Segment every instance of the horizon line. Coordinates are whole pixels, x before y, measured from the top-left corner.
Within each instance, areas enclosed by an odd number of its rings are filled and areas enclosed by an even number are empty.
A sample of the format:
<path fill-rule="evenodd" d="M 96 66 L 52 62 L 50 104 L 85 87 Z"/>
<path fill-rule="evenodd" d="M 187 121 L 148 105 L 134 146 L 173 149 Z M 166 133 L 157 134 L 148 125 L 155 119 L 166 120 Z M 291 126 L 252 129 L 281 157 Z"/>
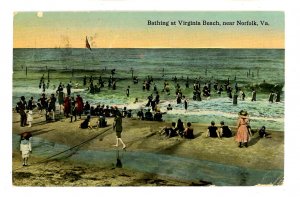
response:
<path fill-rule="evenodd" d="M 286 49 L 284 48 L 256 48 L 238 47 L 234 48 L 226 47 L 178 47 L 174 48 L 170 47 L 123 47 L 125 48 L 119 47 L 107 47 L 103 48 L 98 47 L 94 48 L 90 48 L 93 50 L 94 49 Z M 84 47 L 65 47 L 67 48 L 61 47 L 13 47 L 13 49 L 85 49 L 90 50 Z"/>

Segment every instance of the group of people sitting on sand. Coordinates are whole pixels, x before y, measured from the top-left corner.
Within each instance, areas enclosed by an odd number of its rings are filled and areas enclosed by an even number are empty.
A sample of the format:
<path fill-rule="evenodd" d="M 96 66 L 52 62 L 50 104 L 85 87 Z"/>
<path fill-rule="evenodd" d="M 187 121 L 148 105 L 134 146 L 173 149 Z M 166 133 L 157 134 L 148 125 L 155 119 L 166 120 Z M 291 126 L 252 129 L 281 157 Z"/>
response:
<path fill-rule="evenodd" d="M 194 129 L 192 128 L 192 124 L 189 122 L 188 121 L 185 128 L 183 121 L 182 123 L 181 119 L 178 119 L 177 123 L 173 122 L 171 123 L 171 127 L 163 127 L 163 128 L 159 133 L 164 135 L 168 137 L 173 137 L 178 136 L 189 139 L 193 139 L 194 137 Z M 224 121 L 222 121 L 220 122 L 220 126 L 219 128 L 215 126 L 215 122 L 213 120 L 207 130 L 206 137 L 216 137 L 220 138 L 225 137 L 233 137 L 231 129 L 227 126 L 225 125 Z"/>
<path fill-rule="evenodd" d="M 163 121 L 162 116 L 164 113 L 161 112 L 160 109 L 156 108 L 158 109 L 154 110 L 154 112 L 151 112 L 151 109 L 146 109 L 146 110 L 145 114 L 142 108 L 137 112 L 137 115 L 138 119 L 142 120 L 153 121 Z"/>
<path fill-rule="evenodd" d="M 97 115 L 98 117 L 98 119 L 95 126 L 92 125 L 91 122 L 91 114 L 88 114 L 85 120 L 81 123 L 80 122 L 79 128 L 86 129 L 86 128 L 93 129 L 94 127 L 98 128 L 103 128 L 107 126 L 107 122 L 106 118 L 105 113 L 102 113 Z M 125 106 L 122 112 L 116 107 L 118 106 L 113 106 L 109 109 L 111 109 L 111 112 L 108 117 L 116 117 L 117 114 L 121 115 L 119 116 L 122 117 L 128 117 L 128 111 L 127 113 L 126 108 Z"/>
<path fill-rule="evenodd" d="M 248 147 L 248 142 L 249 142 L 252 135 L 253 135 L 249 123 L 249 119 L 248 114 L 246 111 L 242 110 L 239 112 L 239 116 L 236 135 L 235 140 L 239 143 L 239 147 L 242 148 L 243 146 Z M 187 122 L 186 127 L 184 127 L 184 123 L 179 118 L 177 122 L 178 123 L 172 122 L 170 127 L 167 126 L 162 128 L 159 132 L 162 135 L 164 135 L 170 138 L 171 137 L 179 136 L 183 138 L 192 139 L 194 138 L 194 130 L 191 125 L 193 125 L 189 122 Z M 226 125 L 224 121 L 221 121 L 219 127 L 216 126 L 214 121 L 211 121 L 210 127 L 209 125 L 206 132 L 206 137 L 217 138 L 229 138 L 234 136 L 234 135 L 231 129 Z M 270 133 L 266 132 L 266 127 L 262 126 L 258 131 L 259 136 L 262 138 L 266 138 L 270 137 Z"/>
<path fill-rule="evenodd" d="M 215 126 L 215 122 L 213 121 L 211 121 L 211 125 L 210 126 L 209 125 L 206 133 L 206 137 L 210 137 L 214 138 L 216 137 L 220 138 L 225 137 L 232 137 L 233 135 L 231 129 L 226 125 L 225 125 L 224 121 L 221 121 L 220 123 L 220 127 Z"/>
<path fill-rule="evenodd" d="M 168 137 L 172 137 L 179 136 L 183 138 L 190 139 L 194 139 L 194 131 L 190 122 L 187 122 L 187 126 L 185 127 L 184 128 L 184 123 L 180 120 L 182 119 L 178 119 L 177 123 L 173 122 L 171 123 L 171 127 L 163 127 L 159 133 Z"/>

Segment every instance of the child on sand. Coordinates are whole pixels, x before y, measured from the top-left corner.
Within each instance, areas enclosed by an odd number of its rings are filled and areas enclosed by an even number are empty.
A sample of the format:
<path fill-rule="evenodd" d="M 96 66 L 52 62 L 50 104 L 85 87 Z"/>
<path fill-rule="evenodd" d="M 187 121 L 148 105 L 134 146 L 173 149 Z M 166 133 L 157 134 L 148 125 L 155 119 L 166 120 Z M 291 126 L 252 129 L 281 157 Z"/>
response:
<path fill-rule="evenodd" d="M 28 110 L 30 111 L 27 111 L 27 117 L 28 127 L 31 127 L 32 125 L 33 118 L 32 115 L 32 110 Z"/>
<path fill-rule="evenodd" d="M 271 134 L 266 132 L 266 127 L 264 126 L 262 126 L 259 131 L 259 136 L 262 138 L 270 138 L 269 134 L 270 135 Z"/>
<path fill-rule="evenodd" d="M 32 136 L 30 132 L 25 132 L 21 134 L 20 145 L 20 149 L 22 156 L 23 166 L 27 166 L 28 164 L 28 162 L 29 156 L 32 150 L 31 143 L 31 138 Z"/>

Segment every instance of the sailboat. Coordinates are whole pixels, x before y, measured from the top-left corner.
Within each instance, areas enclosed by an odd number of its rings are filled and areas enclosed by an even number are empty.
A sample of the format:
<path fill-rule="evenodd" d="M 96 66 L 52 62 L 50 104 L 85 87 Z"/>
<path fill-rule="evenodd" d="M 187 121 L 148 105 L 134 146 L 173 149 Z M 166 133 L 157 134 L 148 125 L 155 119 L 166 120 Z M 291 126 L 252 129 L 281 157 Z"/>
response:
<path fill-rule="evenodd" d="M 87 36 L 86 37 L 86 48 L 87 48 L 92 51 L 92 50 L 88 41 Z"/>

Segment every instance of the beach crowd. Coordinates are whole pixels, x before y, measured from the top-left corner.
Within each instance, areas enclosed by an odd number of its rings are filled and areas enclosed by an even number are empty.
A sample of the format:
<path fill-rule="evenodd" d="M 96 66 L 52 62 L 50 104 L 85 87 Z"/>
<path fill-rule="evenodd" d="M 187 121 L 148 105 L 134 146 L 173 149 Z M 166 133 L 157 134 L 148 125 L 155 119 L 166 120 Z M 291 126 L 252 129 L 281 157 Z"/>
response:
<path fill-rule="evenodd" d="M 15 107 L 16 112 L 20 114 L 20 126 L 23 127 L 27 126 L 32 128 L 33 116 L 33 110 L 41 116 L 45 116 L 45 122 L 55 121 L 59 118 L 69 119 L 70 123 L 80 120 L 79 128 L 86 129 L 100 128 L 107 127 L 107 122 L 106 118 L 110 117 L 114 118 L 114 129 L 116 130 L 117 142 L 115 146 L 118 146 L 119 141 L 123 145 L 123 149 L 127 148 L 121 138 L 122 126 L 122 118 L 136 118 L 142 121 L 163 121 L 163 114 L 168 112 L 161 112 L 159 107 L 160 99 L 159 91 L 152 76 L 148 76 L 142 83 L 142 91 L 150 91 L 152 86 L 155 97 L 151 93 L 145 101 L 145 108 L 141 108 L 136 114 L 125 106 L 121 110 L 116 105 L 111 106 L 103 104 L 92 105 L 78 94 L 75 97 L 71 95 L 73 86 L 71 80 L 66 86 L 60 83 L 54 92 L 47 96 L 45 93 L 45 80 L 43 75 L 40 80 L 39 87 L 42 91 L 40 98 L 36 101 L 32 96 L 27 102 L 25 97 L 21 96 Z M 196 79 L 193 84 L 193 94 L 192 99 L 196 101 L 201 101 L 203 97 L 209 98 L 213 91 L 220 96 L 224 91 L 229 98 L 233 99 L 233 104 L 236 99 L 244 100 L 246 95 L 239 86 L 235 82 L 233 89 L 230 85 L 229 79 L 223 84 L 207 82 L 201 89 L 200 80 Z M 188 139 L 195 139 L 194 130 L 191 122 L 183 123 L 179 117 L 177 122 L 172 122 L 171 125 L 163 127 L 158 133 L 169 138 L 177 136 Z M 237 128 L 235 135 L 235 139 L 238 143 L 238 147 L 248 147 L 248 143 L 252 135 L 249 116 L 246 110 L 241 110 L 238 115 Z M 211 121 L 210 125 L 207 128 L 206 137 L 217 138 L 229 138 L 234 136 L 234 132 L 226 125 L 224 121 L 220 121 L 220 125 L 216 126 L 215 121 Z M 104 86 L 105 83 L 101 76 L 98 79 L 98 83 L 95 83 L 96 79 L 92 76 L 88 78 L 84 75 L 83 82 L 83 87 L 88 86 L 87 90 L 91 94 L 99 93 Z M 183 93 L 177 78 L 171 78 L 175 84 L 175 98 L 177 104 L 183 104 L 185 112 L 188 110 L 188 98 Z M 268 102 L 280 102 L 280 94 L 271 91 Z M 108 80 L 108 88 L 116 89 L 117 80 L 113 77 L 114 71 Z M 168 82 L 164 81 L 162 92 L 171 95 L 171 89 Z M 266 137 L 270 135 L 263 125 L 259 131 L 259 137 Z M 251 101 L 256 102 L 256 90 L 252 89 Z M 97 117 L 98 119 L 96 126 L 91 124 L 91 117 Z M 191 80 L 187 77 L 185 81 L 186 88 L 189 88 Z M 130 93 L 130 86 L 128 85 L 124 96 L 129 97 Z M 133 75 L 133 83 L 138 85 L 138 78 Z M 168 103 L 167 111 L 170 111 L 174 108 Z M 22 134 L 22 140 L 29 140 L 30 133 L 25 138 Z M 31 148 L 23 148 L 26 149 L 26 158 Z M 27 161 L 25 158 L 23 164 L 27 166 Z M 138 98 L 136 98 L 135 103 L 138 102 Z M 80 119 L 84 116 L 84 120 Z M 29 143 L 21 142 L 24 144 Z"/>

